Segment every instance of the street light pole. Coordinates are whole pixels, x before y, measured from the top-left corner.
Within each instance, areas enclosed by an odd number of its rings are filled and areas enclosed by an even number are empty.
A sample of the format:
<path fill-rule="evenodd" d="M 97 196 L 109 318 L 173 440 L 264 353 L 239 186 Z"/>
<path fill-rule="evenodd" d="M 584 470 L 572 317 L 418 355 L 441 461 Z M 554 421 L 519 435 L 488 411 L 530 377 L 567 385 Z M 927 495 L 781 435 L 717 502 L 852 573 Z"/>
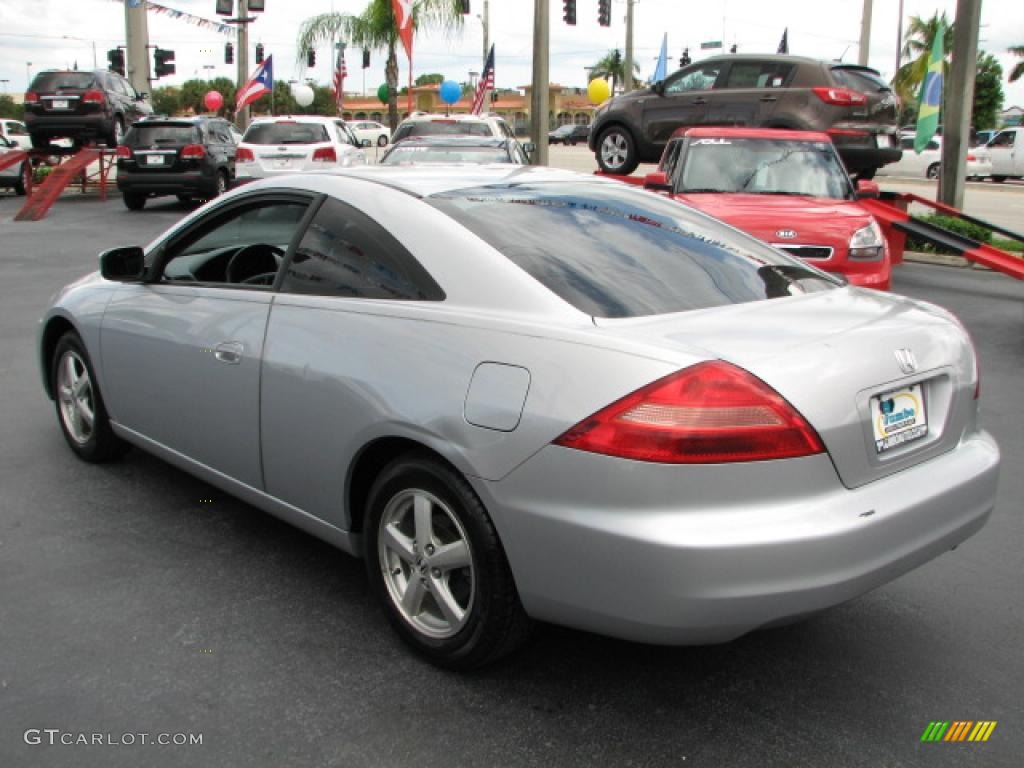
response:
<path fill-rule="evenodd" d="M 633 90 L 633 74 L 632 76 L 634 55 L 633 48 L 633 16 L 634 0 L 627 0 L 626 21 L 626 31 L 625 54 L 623 85 L 623 92 L 627 93 Z"/>
<path fill-rule="evenodd" d="M 549 0 L 534 0 L 533 72 L 531 99 L 531 137 L 536 149 L 532 161 L 534 165 L 546 166 L 548 162 L 549 64 Z"/>
<path fill-rule="evenodd" d="M 862 15 L 861 33 L 859 45 L 858 64 L 861 66 L 867 66 L 868 62 L 870 41 L 870 37 L 872 18 L 873 0 L 864 0 Z"/>

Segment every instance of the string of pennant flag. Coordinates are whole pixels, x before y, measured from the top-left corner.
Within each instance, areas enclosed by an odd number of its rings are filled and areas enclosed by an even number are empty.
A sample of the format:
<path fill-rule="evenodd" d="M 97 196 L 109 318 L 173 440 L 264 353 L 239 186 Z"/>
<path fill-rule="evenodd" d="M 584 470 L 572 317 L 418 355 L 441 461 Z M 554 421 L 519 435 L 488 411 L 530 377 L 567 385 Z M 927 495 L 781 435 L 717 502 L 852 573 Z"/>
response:
<path fill-rule="evenodd" d="M 212 30 L 220 34 L 233 37 L 236 31 L 229 25 L 217 22 L 192 14 L 174 9 L 157 3 L 146 0 L 145 5 L 148 11 L 161 15 L 166 15 L 170 18 L 182 20 L 194 26 L 204 29 Z M 111 0 L 121 5 L 125 4 L 123 0 Z M 132 5 L 137 5 L 142 1 L 140 0 Z"/>

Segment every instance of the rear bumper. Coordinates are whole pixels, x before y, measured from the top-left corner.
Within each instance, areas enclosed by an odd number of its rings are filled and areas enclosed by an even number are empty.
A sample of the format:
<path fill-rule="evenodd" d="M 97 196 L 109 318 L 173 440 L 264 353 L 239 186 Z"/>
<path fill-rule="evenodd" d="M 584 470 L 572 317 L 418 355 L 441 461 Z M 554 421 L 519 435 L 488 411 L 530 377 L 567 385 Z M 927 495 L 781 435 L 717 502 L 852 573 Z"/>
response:
<path fill-rule="evenodd" d="M 852 490 L 842 487 L 826 454 L 788 461 L 694 467 L 675 467 L 631 462 L 549 446 L 501 482 L 475 484 L 496 521 L 526 612 L 538 619 L 637 641 L 668 644 L 724 642 L 761 627 L 814 613 L 858 596 L 922 564 L 962 542 L 982 527 L 994 507 L 1000 451 L 989 435 L 980 432 L 951 451 L 899 473 Z"/>
<path fill-rule="evenodd" d="M 202 169 L 183 172 L 155 171 L 135 171 L 123 170 L 118 168 L 117 184 L 119 191 L 159 195 L 164 194 L 184 194 L 200 196 L 209 196 L 216 192 L 216 175 L 212 170 Z"/>
<path fill-rule="evenodd" d="M 836 142 L 836 148 L 848 171 L 852 173 L 865 170 L 876 169 L 890 163 L 897 162 L 902 156 L 902 150 L 898 148 L 880 148 L 872 146 L 856 146 Z"/>

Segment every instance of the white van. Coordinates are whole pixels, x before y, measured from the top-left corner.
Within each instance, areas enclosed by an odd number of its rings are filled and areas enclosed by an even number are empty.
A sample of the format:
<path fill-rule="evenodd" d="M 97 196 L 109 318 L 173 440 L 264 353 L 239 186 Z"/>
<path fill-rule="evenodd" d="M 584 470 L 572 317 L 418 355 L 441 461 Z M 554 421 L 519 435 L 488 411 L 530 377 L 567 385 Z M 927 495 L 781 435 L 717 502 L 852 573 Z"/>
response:
<path fill-rule="evenodd" d="M 992 165 L 992 180 L 996 182 L 1002 182 L 1011 177 L 1024 177 L 1024 126 L 1017 126 L 1004 129 L 997 133 L 986 146 L 991 157 Z"/>

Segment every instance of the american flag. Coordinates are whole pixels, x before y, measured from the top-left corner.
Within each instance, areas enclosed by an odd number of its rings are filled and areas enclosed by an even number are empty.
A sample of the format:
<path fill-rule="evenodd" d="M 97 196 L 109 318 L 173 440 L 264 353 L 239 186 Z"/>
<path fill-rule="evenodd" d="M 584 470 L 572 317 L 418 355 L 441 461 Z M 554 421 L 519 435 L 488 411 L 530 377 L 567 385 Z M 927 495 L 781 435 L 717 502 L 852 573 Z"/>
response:
<path fill-rule="evenodd" d="M 343 91 L 344 81 L 348 74 L 344 54 L 344 48 L 339 48 L 339 51 L 333 81 L 337 111 L 340 116 L 343 111 Z"/>
<path fill-rule="evenodd" d="M 484 70 L 480 78 L 471 111 L 472 114 L 480 114 L 483 108 L 484 102 L 489 91 L 494 89 L 495 83 L 494 45 L 492 43 L 485 65 Z"/>
<path fill-rule="evenodd" d="M 272 59 L 272 54 L 258 67 L 251 78 L 237 92 L 235 112 L 237 113 L 249 104 L 255 101 L 266 93 L 271 93 L 273 88 Z"/>

